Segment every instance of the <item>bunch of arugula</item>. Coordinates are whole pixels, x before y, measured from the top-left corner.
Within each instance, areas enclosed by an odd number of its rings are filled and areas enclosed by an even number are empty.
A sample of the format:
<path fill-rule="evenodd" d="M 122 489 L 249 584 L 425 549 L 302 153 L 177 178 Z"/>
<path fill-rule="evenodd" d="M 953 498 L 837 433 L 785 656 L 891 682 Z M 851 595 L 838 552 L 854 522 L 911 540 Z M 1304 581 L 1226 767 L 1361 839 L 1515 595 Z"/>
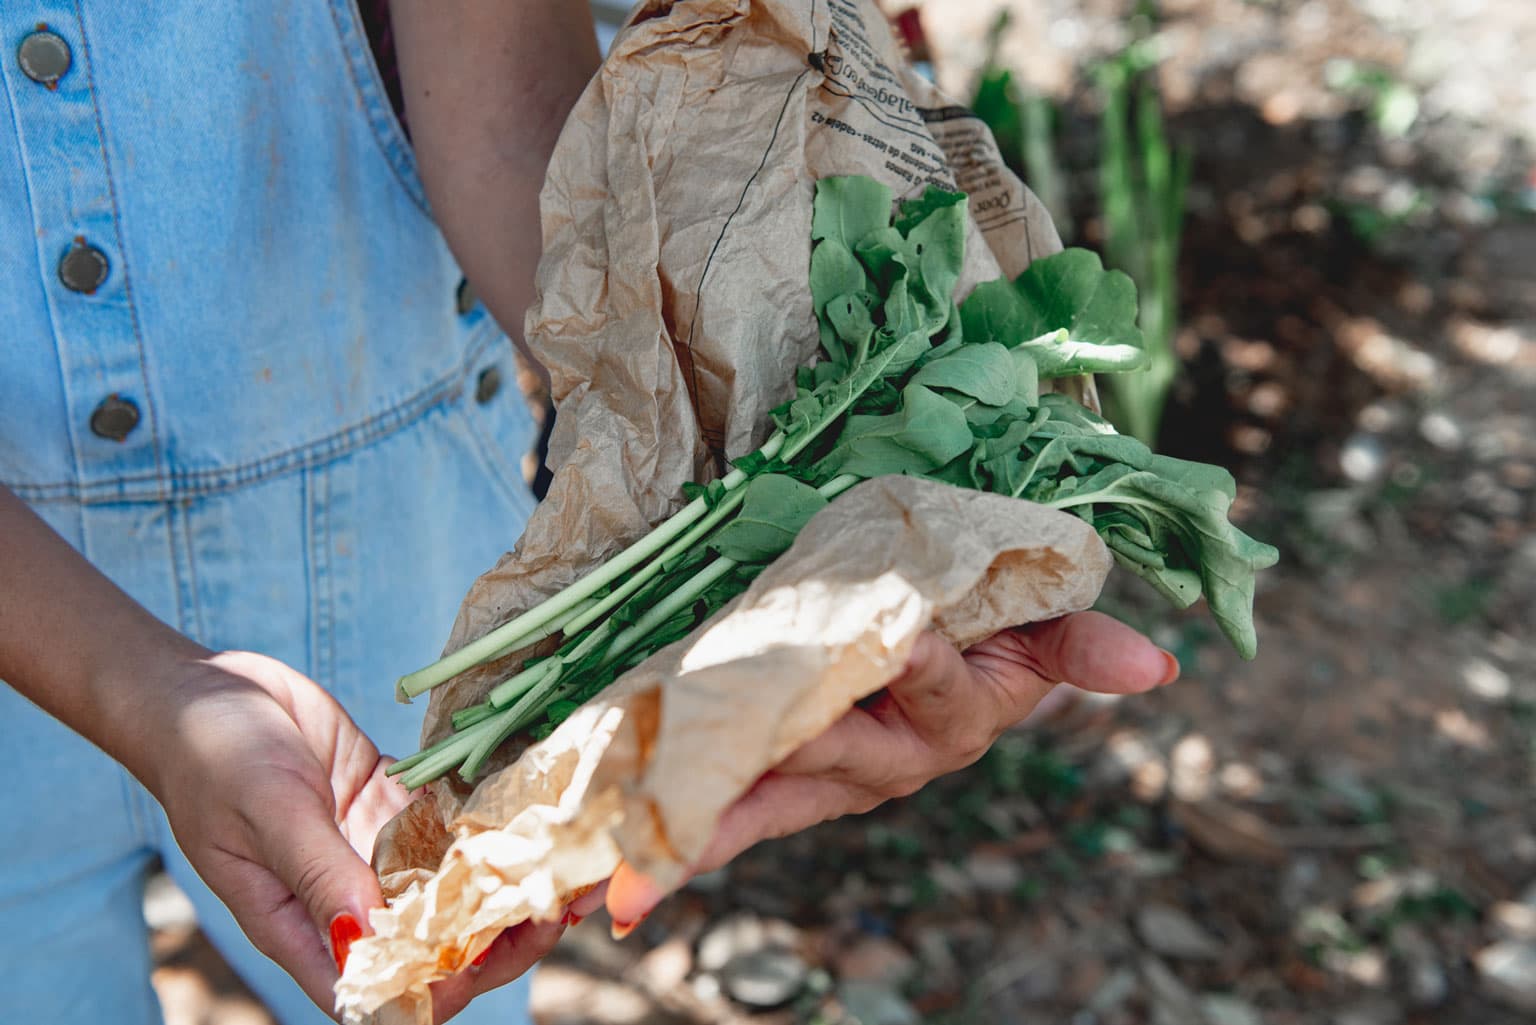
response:
<path fill-rule="evenodd" d="M 1059 394 L 1041 393 L 1040 381 L 1079 374 L 1133 371 L 1145 366 L 1132 281 L 1085 250 L 1071 249 L 1033 262 L 1016 280 L 985 282 L 956 304 L 967 225 L 966 196 L 933 188 L 894 209 L 888 188 L 864 176 L 821 179 L 815 196 L 809 281 L 824 358 L 797 372 L 795 398 L 771 412 L 775 429 L 766 442 L 709 485 L 684 485 L 685 506 L 645 537 L 557 595 L 438 662 L 400 679 L 396 692 L 405 701 L 466 670 L 559 634 L 562 644 L 495 687 L 483 703 L 455 712 L 452 735 L 391 767 L 413 789 L 454 769 L 471 780 L 500 745 L 516 734 L 544 737 L 577 707 L 655 651 L 685 636 L 748 585 L 818 510 L 860 480 L 887 474 L 912 474 L 1069 510 L 1093 525 L 1118 561 L 1183 609 L 1204 595 L 1219 625 L 1244 658 L 1257 648 L 1251 613 L 1255 572 L 1276 562 L 1276 550 L 1247 536 L 1227 521 L 1235 484 L 1224 469 L 1155 455 L 1079 404 Z"/>

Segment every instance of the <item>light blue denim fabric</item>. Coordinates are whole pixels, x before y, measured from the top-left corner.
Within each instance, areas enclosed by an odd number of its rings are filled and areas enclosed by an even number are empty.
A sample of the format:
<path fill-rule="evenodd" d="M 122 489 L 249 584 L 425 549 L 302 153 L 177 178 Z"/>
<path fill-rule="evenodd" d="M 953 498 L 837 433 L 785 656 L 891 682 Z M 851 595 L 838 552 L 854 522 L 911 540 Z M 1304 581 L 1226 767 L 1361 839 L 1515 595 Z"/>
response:
<path fill-rule="evenodd" d="M 351 0 L 156 0 L 0 0 L 0 479 L 155 615 L 213 648 L 247 648 L 276 656 L 327 686 L 386 752 L 414 750 L 421 710 L 393 703 L 392 678 L 436 657 L 464 591 L 515 540 L 534 504 L 518 468 L 535 435 L 515 382 L 511 348 L 480 307 L 459 308 L 460 274 L 430 218 L 408 145 L 381 88 Z M 325 1020 L 284 974 L 255 951 L 182 859 L 153 800 L 117 765 L 6 687 L 0 687 L 0 769 L 12 783 L 8 828 L 0 838 L 0 1006 L 7 1021 L 139 1024 L 157 1020 L 140 906 L 145 872 L 157 853 L 193 899 L 206 931 L 286 1025 Z M 52 84 L 25 74 L 20 49 L 43 28 L 70 48 L 70 68 Z M 89 295 L 64 286 L 59 260 L 76 245 L 94 246 L 107 260 L 107 278 Z M 526 985 L 478 1001 L 460 1021 L 526 1022 Z M 92 415 L 109 395 L 134 405 L 140 420 L 121 441 L 92 430 Z"/>

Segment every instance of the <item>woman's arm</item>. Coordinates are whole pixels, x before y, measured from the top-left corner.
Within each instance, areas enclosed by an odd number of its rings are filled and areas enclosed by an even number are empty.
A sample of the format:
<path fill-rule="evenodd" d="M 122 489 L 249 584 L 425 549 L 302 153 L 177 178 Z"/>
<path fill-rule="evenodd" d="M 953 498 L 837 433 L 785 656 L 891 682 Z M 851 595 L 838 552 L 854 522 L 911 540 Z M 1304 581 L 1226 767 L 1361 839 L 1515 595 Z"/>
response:
<path fill-rule="evenodd" d="M 383 774 L 388 763 L 336 702 L 314 682 L 274 660 L 246 652 L 211 652 L 163 624 L 95 569 L 4 486 L 0 486 L 0 679 L 104 750 L 141 780 L 163 806 L 178 842 L 201 877 L 229 908 L 255 945 L 287 971 L 318 1005 L 329 1012 L 339 962 L 382 895 L 367 861 L 377 830 L 408 802 L 406 791 Z M 516 978 L 554 945 L 562 926 L 529 924 L 507 932 L 490 948 L 482 968 L 437 983 L 433 992 L 436 1021 L 446 1020 L 476 995 Z"/>
<path fill-rule="evenodd" d="M 390 0 L 406 112 L 423 180 L 436 218 L 458 262 L 493 316 L 520 345 L 524 313 L 532 300 L 534 275 L 541 246 L 538 199 L 551 153 L 566 117 L 600 63 L 592 17 L 586 0 Z"/>

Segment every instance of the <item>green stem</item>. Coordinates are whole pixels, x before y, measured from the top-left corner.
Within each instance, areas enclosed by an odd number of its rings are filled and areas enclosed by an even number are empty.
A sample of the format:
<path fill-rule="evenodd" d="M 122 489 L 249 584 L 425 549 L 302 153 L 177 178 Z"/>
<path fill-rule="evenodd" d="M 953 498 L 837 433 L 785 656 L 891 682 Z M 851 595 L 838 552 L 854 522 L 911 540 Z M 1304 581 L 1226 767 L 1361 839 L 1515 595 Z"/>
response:
<path fill-rule="evenodd" d="M 573 635 L 619 606 L 663 570 L 667 563 L 690 550 L 742 504 L 746 489 L 737 489 L 727 494 L 709 515 L 676 541 L 645 567 L 637 572 L 623 585 L 571 622 L 568 626 Z"/>
<path fill-rule="evenodd" d="M 465 707 L 454 712 L 451 717 L 452 727 L 455 731 L 462 731 L 488 718 L 497 712 L 497 708 L 488 701 L 477 705 Z"/>
<path fill-rule="evenodd" d="M 710 587 L 738 565 L 736 561 L 721 556 L 690 578 L 616 637 L 608 647 L 603 664 L 607 665 L 626 652 L 653 630 L 695 601 Z"/>
<path fill-rule="evenodd" d="M 515 701 L 525 693 L 552 675 L 559 675 L 564 659 L 561 655 L 555 655 L 523 670 L 494 687 L 487 696 L 487 703 L 497 710 L 503 709 Z"/>
<path fill-rule="evenodd" d="M 404 700 L 417 696 L 468 669 L 489 660 L 498 654 L 522 646 L 524 638 L 538 632 L 637 566 L 643 564 L 709 511 L 709 505 L 702 498 L 696 499 L 640 540 L 583 578 L 537 606 L 430 665 L 400 678 L 397 684 L 397 697 Z M 775 458 L 784 443 L 783 433 L 775 432 L 757 452 L 769 459 Z M 737 468 L 721 479 L 726 491 L 735 490 L 750 476 Z"/>
<path fill-rule="evenodd" d="M 467 731 L 455 734 L 420 754 L 425 756 L 418 762 L 413 762 L 403 774 L 400 781 L 408 790 L 414 790 L 439 777 L 460 763 L 475 747 L 489 724 L 493 724 L 495 720 L 487 720 Z M 396 763 L 391 769 L 397 768 L 401 763 Z"/>

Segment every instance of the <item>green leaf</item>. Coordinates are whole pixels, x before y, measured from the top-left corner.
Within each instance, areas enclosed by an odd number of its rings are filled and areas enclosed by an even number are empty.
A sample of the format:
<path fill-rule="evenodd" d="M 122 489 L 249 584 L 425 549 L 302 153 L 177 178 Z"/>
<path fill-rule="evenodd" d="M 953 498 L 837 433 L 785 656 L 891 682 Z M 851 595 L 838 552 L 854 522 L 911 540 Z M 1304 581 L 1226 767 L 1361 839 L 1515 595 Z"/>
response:
<path fill-rule="evenodd" d="M 1014 361 L 1017 384 L 1016 399 L 1030 406 L 1039 406 L 1041 398 L 1039 388 L 1040 375 L 1038 366 L 1027 350 L 1014 348 L 1011 352 Z"/>
<path fill-rule="evenodd" d="M 863 176 L 824 177 L 818 181 L 813 205 L 812 240 L 832 240 L 840 243 L 851 252 L 864 237 L 890 224 L 892 212 L 892 194 L 889 188 L 873 179 Z"/>
<path fill-rule="evenodd" d="M 820 315 L 828 302 L 842 295 L 858 292 L 870 291 L 870 280 L 863 267 L 846 246 L 833 239 L 816 246 L 811 255 L 810 284 L 815 312 Z"/>
<path fill-rule="evenodd" d="M 893 227 L 886 226 L 864 237 L 854 251 L 882 293 L 888 291 L 894 281 L 914 271 L 918 264 L 918 259 L 910 242 Z"/>
<path fill-rule="evenodd" d="M 865 477 L 904 473 L 921 474 L 942 466 L 971 449 L 974 440 L 963 413 L 955 404 L 921 385 L 908 385 L 902 392 L 902 409 L 897 413 L 885 416 L 850 417 L 835 447 L 822 466 L 823 473 L 850 473 Z"/>
<path fill-rule="evenodd" d="M 1008 350 L 998 343 L 964 344 L 950 355 L 925 363 L 909 381 L 913 384 L 919 384 L 932 388 L 944 388 L 963 393 L 989 406 L 1002 406 L 1018 395 L 1017 365 Z"/>
<path fill-rule="evenodd" d="M 827 304 L 826 315 L 841 341 L 850 354 L 849 365 L 856 365 L 862 362 L 869 350 L 870 342 L 876 327 L 870 314 L 870 305 L 876 300 L 866 293 L 859 292 L 840 296 Z"/>
<path fill-rule="evenodd" d="M 959 202 L 942 202 L 906 233 L 917 262 L 917 269 L 932 330 L 936 331 L 948 320 L 954 293 L 962 269 L 967 222 L 967 209 L 962 194 Z M 940 191 L 930 188 L 927 196 Z"/>
<path fill-rule="evenodd" d="M 921 196 L 901 201 L 894 222 L 895 227 L 903 234 L 909 234 L 913 227 L 937 213 L 941 213 L 953 207 L 964 207 L 967 197 L 965 193 L 946 190 L 930 184 Z"/>
<path fill-rule="evenodd" d="M 1096 253 L 1080 249 L 1070 249 L 1032 262 L 1013 283 L 998 281 L 979 284 L 959 307 L 965 336 L 972 341 L 996 341 L 1010 348 L 1026 345 L 1043 378 L 1088 372 L 1110 372 L 1134 369 L 1145 364 L 1141 333 L 1136 324 L 1136 296 L 1134 283 L 1120 271 L 1105 271 Z"/>
<path fill-rule="evenodd" d="M 723 526 L 708 542 L 709 546 L 727 558 L 744 563 L 769 562 L 787 549 L 799 531 L 812 516 L 827 504 L 827 500 L 812 487 L 788 476 L 771 474 L 755 478 L 746 485 L 742 508 L 736 517 Z"/>

